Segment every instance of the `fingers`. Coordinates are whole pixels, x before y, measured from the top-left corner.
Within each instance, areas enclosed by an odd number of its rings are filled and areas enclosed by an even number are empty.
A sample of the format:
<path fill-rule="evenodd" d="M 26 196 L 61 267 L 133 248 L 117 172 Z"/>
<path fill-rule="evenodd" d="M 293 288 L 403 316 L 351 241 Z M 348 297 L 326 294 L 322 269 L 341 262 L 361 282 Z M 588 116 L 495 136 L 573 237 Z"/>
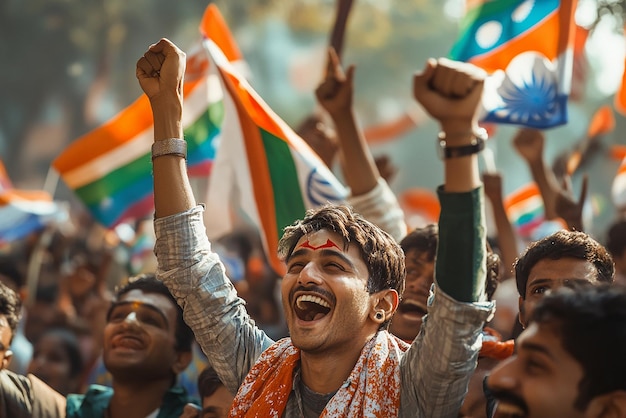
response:
<path fill-rule="evenodd" d="M 156 53 L 149 50 L 143 55 L 145 60 L 151 67 L 151 72 L 145 72 L 151 76 L 155 76 L 158 75 L 161 68 L 162 64 L 165 59 L 162 53 Z"/>
<path fill-rule="evenodd" d="M 136 76 L 139 78 L 149 77 L 153 77 L 154 75 L 154 69 L 153 67 L 147 59 L 143 55 L 138 61 L 136 65 Z"/>
<path fill-rule="evenodd" d="M 424 68 L 421 73 L 417 73 L 414 77 L 413 83 L 414 97 L 418 100 L 426 94 L 431 90 L 430 86 L 430 82 L 435 72 L 437 65 L 437 61 L 432 58 L 428 59 Z"/>
<path fill-rule="evenodd" d="M 332 73 L 332 77 L 342 80 L 345 77 L 343 71 L 340 60 L 334 48 L 330 47 L 328 51 L 328 57 L 327 70 L 326 77 L 329 77 Z"/>

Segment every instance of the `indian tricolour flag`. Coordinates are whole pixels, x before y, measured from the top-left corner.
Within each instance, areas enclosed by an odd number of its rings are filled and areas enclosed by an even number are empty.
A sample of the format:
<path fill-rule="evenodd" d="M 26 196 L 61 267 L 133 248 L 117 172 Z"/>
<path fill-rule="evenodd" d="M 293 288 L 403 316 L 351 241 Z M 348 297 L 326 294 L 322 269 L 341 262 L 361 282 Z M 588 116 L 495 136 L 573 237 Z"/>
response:
<path fill-rule="evenodd" d="M 232 193 L 237 191 L 241 208 L 250 219 L 259 228 L 270 264 L 277 272 L 284 272 L 284 266 L 277 256 L 277 244 L 284 228 L 304 216 L 306 210 L 328 203 L 340 203 L 348 196 L 346 190 L 309 146 L 270 108 L 228 61 L 218 46 L 209 39 L 205 44 L 210 56 L 210 70 L 219 76 L 224 92 L 224 119 L 222 129 L 223 139 L 219 149 L 210 182 L 205 223 L 210 237 L 219 237 L 232 229 L 230 204 Z"/>
<path fill-rule="evenodd" d="M 509 219 L 521 237 L 528 239 L 532 237 L 533 231 L 541 225 L 545 218 L 543 201 L 539 189 L 536 184 L 532 182 L 517 189 L 505 198 L 504 204 L 507 215 Z"/>
<path fill-rule="evenodd" d="M 151 108 L 146 95 L 142 96 L 109 121 L 75 141 L 53 162 L 53 166 L 67 184 L 83 202 L 97 221 L 107 227 L 113 227 L 123 221 L 147 216 L 153 212 L 153 187 L 150 148 L 153 141 L 153 124 Z M 222 91 L 217 77 L 209 75 L 206 51 L 200 43 L 188 53 L 184 90 L 184 104 L 183 127 L 188 146 L 188 168 L 190 175 L 207 175 L 211 169 L 215 155 L 223 117 Z M 242 56 L 216 7 L 211 4 L 206 11 L 199 29 L 204 37 L 216 38 L 229 53 L 228 59 L 232 61 L 242 61 Z"/>
<path fill-rule="evenodd" d="M 467 12 L 461 24 L 460 34 L 450 53 L 451 58 L 472 63 L 486 70 L 491 76 L 486 80 L 482 103 L 483 107 L 482 117 L 485 122 L 517 124 L 542 129 L 567 123 L 567 100 L 571 90 L 575 29 L 574 14 L 578 0 L 466 0 Z"/>

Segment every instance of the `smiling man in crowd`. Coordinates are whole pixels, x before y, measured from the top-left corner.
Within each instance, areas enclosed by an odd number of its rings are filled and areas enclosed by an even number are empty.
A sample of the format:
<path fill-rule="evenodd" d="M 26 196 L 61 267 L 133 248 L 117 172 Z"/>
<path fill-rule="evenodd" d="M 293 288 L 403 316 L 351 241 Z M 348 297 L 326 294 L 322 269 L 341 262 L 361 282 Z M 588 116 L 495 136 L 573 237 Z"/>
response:
<path fill-rule="evenodd" d="M 278 249 L 286 261 L 287 272 L 282 281 L 283 307 L 291 336 L 275 343 L 253 324 L 216 254 L 211 251 L 202 220 L 203 207 L 196 204 L 187 176 L 182 125 L 182 85 L 186 55 L 166 39 L 151 46 L 137 64 L 137 77 L 153 108 L 155 140 L 152 151 L 154 177 L 156 253 L 159 264 L 157 273 L 184 309 L 185 317 L 226 388 L 236 393 L 231 416 L 319 417 L 378 416 L 444 417 L 457 415 L 479 352 L 482 327 L 494 308 L 485 297 L 485 264 L 484 205 L 477 158 L 483 138 L 477 130 L 477 114 L 485 73 L 472 65 L 432 59 L 414 80 L 414 96 L 441 125 L 445 142 L 445 182 L 439 193 L 441 202 L 440 235 L 434 294 L 421 335 L 410 346 L 385 331 L 404 287 L 404 254 L 392 237 L 344 206 L 326 206 L 307 213 L 304 219 L 286 228 Z M 337 85 L 331 81 L 326 88 L 332 89 Z"/>
<path fill-rule="evenodd" d="M 626 298 L 626 288 L 603 285 L 592 286 L 588 284 L 570 288 L 564 287 L 549 293 L 537 303 L 528 319 L 527 326 L 518 339 L 516 354 L 496 367 L 488 378 L 488 386 L 499 403 L 496 417 L 537 418 L 626 418 Z"/>

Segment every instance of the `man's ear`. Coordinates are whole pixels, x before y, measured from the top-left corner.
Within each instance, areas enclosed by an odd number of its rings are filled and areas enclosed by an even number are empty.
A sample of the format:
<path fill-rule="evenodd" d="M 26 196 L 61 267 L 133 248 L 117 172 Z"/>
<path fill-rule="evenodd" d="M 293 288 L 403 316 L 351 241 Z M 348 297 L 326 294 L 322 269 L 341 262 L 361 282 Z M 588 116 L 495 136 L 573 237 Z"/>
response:
<path fill-rule="evenodd" d="M 397 308 L 399 303 L 399 297 L 398 292 L 394 289 L 386 289 L 372 295 L 373 306 L 370 315 L 374 321 L 383 323 L 391 319 Z"/>
<path fill-rule="evenodd" d="M 4 357 L 3 357 L 0 370 L 3 370 L 7 368 L 13 355 L 13 353 L 12 351 L 7 349 L 5 352 Z"/>
<path fill-rule="evenodd" d="M 193 356 L 191 351 L 177 351 L 176 353 L 177 357 L 176 360 L 172 366 L 172 371 L 176 374 L 178 374 L 185 370 L 191 362 Z"/>
<path fill-rule="evenodd" d="M 518 300 L 519 311 L 518 318 L 519 322 L 525 330 L 527 324 L 527 320 L 524 305 L 524 299 L 520 296 Z"/>
<path fill-rule="evenodd" d="M 585 418 L 626 418 L 626 390 L 617 390 L 603 395 L 598 395 L 590 401 L 585 414 Z"/>

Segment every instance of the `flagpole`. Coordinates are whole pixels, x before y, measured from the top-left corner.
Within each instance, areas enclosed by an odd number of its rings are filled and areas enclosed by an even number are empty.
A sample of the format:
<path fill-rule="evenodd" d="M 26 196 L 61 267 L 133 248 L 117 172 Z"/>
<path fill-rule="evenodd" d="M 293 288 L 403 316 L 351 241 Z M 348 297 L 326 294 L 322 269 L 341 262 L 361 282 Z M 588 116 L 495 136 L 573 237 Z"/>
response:
<path fill-rule="evenodd" d="M 50 166 L 45 179 L 44 183 L 43 190 L 49 193 L 53 199 L 58 185 L 59 177 L 60 177 L 57 171 Z"/>

